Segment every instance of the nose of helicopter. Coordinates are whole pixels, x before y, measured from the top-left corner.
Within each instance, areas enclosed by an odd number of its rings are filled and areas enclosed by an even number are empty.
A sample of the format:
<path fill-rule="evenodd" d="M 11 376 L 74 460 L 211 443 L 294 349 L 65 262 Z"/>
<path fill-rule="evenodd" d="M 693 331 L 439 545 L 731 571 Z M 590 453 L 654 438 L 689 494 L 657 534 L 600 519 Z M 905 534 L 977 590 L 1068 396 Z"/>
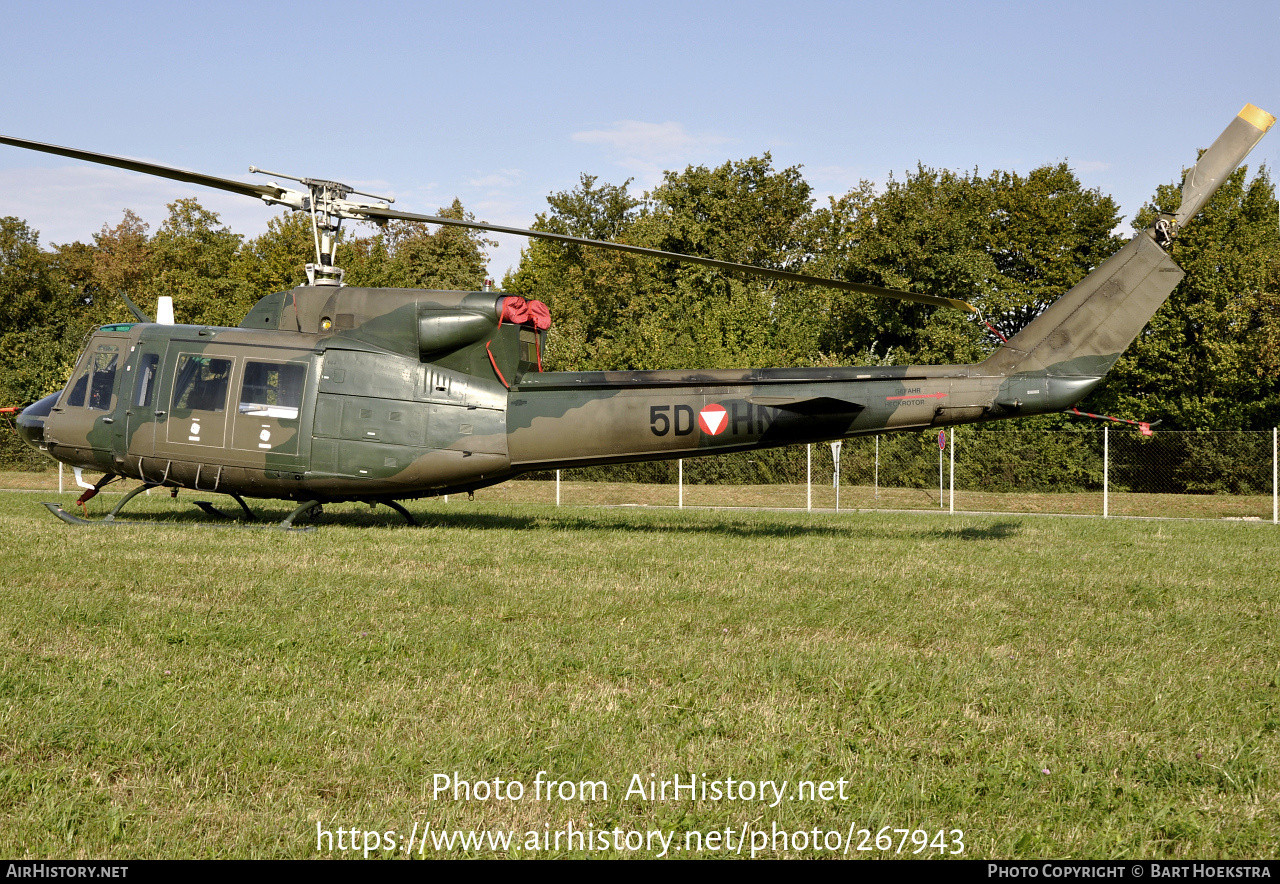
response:
<path fill-rule="evenodd" d="M 43 398 L 23 410 L 17 417 L 16 421 L 18 433 L 23 441 L 30 446 L 38 450 L 43 450 L 44 434 L 44 422 L 61 394 L 61 390 Z"/>

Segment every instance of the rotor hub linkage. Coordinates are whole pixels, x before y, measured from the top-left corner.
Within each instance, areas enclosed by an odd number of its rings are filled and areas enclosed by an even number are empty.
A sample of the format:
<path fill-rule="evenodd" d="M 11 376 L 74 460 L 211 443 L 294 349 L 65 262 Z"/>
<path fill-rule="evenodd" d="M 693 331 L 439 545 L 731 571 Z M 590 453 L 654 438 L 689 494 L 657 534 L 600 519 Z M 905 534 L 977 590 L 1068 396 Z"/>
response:
<path fill-rule="evenodd" d="M 307 193 L 280 187 L 271 181 L 276 192 L 262 194 L 260 199 L 269 204 L 283 205 L 298 211 L 306 211 L 311 215 L 317 262 L 307 264 L 305 268 L 309 285 L 342 285 L 344 271 L 335 265 L 334 258 L 341 224 L 344 219 L 373 220 L 367 213 L 370 208 L 388 209 L 394 198 L 361 194 L 343 183 L 321 179 L 303 178 L 269 172 L 250 165 L 250 172 L 272 175 L 296 181 L 308 188 Z M 371 197 L 381 202 L 373 204 L 347 200 L 353 194 Z"/>

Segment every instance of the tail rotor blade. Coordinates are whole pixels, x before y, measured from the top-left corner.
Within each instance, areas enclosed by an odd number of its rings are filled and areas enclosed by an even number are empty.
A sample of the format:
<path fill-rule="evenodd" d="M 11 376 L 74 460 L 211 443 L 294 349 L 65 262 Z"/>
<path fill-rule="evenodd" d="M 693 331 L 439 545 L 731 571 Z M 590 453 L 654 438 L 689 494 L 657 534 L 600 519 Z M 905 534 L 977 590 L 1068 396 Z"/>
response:
<path fill-rule="evenodd" d="M 1175 217 L 1176 226 L 1180 227 L 1196 215 L 1226 178 L 1232 173 L 1267 131 L 1276 122 L 1276 117 L 1248 103 L 1227 128 L 1201 157 L 1185 178 L 1182 190 L 1182 203 Z"/>

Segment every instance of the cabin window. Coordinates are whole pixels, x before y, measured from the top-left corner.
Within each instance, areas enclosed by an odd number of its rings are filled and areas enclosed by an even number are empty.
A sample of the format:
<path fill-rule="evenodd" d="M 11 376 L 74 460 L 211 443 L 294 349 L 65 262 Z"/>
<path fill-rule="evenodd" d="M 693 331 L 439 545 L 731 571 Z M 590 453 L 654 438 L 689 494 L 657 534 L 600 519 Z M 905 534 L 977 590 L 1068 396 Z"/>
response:
<path fill-rule="evenodd" d="M 539 365 L 540 370 L 538 331 L 522 328 L 519 335 L 520 357 L 521 362 Z"/>
<path fill-rule="evenodd" d="M 180 410 L 220 412 L 224 411 L 232 364 L 231 360 L 201 356 L 184 355 L 179 358 L 174 390 L 173 409 Z"/>
<path fill-rule="evenodd" d="M 143 354 L 139 370 L 135 404 L 140 407 L 151 407 L 154 394 L 154 384 L 159 358 L 159 354 Z"/>
<path fill-rule="evenodd" d="M 87 407 L 96 410 L 110 410 L 112 405 L 118 355 L 116 352 L 99 351 L 94 355 L 89 374 L 88 395 Z"/>
<path fill-rule="evenodd" d="M 285 364 L 248 361 L 245 367 L 244 379 L 238 413 L 249 415 L 287 419 L 296 419 L 299 414 L 306 374 L 306 366 L 301 364 Z"/>

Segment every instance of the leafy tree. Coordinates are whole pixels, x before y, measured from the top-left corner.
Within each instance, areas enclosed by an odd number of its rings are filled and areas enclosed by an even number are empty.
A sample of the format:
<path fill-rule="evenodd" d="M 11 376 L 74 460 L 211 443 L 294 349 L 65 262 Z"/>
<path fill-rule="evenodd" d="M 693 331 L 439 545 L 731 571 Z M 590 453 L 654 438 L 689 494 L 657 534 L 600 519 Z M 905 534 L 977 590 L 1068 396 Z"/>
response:
<path fill-rule="evenodd" d="M 1120 220 L 1114 202 L 1096 190 L 1085 190 L 1066 164 L 1037 168 L 1025 177 L 1005 172 L 959 174 L 920 167 L 901 182 L 893 178 L 879 195 L 865 182 L 818 214 L 818 223 L 827 228 L 821 238 L 827 256 L 819 263 L 829 272 L 854 281 L 960 299 L 975 304 L 1005 337 L 1010 337 L 1123 244 L 1110 232 Z M 970 362 L 982 358 L 997 342 L 984 326 L 953 311 L 854 294 L 841 294 L 834 299 L 832 328 L 823 341 L 824 348 L 850 357 L 874 349 L 898 362 Z"/>
<path fill-rule="evenodd" d="M 1114 200 L 1097 190 L 1085 190 L 1066 163 L 1034 169 L 1025 179 L 1015 173 L 994 172 L 983 182 L 994 198 L 995 211 L 989 231 L 991 239 L 987 248 L 997 272 L 990 291 L 984 293 L 982 309 L 1006 337 L 1011 337 L 1124 244 L 1125 239 L 1112 233 L 1121 220 Z"/>
<path fill-rule="evenodd" d="M 576 190 L 549 196 L 550 209 L 535 225 L 556 232 L 617 239 L 636 245 L 957 298 L 976 303 L 1008 337 L 1122 244 L 1111 232 L 1119 220 L 1113 200 L 1083 186 L 1065 164 L 1036 169 L 1026 176 L 998 171 L 987 177 L 921 168 L 879 192 L 866 182 L 816 212 L 799 168 L 776 170 L 768 156 L 671 173 L 639 206 L 624 191 L 585 175 Z M 536 241 L 523 253 L 520 267 L 504 281 L 505 289 L 552 303 L 555 323 L 548 365 L 560 368 L 718 367 L 893 362 L 968 362 L 982 358 L 996 343 L 984 326 L 957 312 L 814 286 L 783 284 L 698 267 Z"/>
<path fill-rule="evenodd" d="M 43 323 L 59 298 L 54 281 L 49 271 L 49 259 L 38 246 L 38 233 L 17 217 L 0 217 L 0 334 L 6 334 Z"/>
<path fill-rule="evenodd" d="M 522 252 L 520 265 L 503 279 L 503 291 L 546 302 L 554 315 L 544 367 L 550 370 L 603 367 L 600 337 L 615 327 L 619 313 L 630 300 L 639 296 L 638 267 L 647 263 L 642 259 L 616 252 L 535 239 Z M 538 214 L 532 228 L 573 236 L 637 244 L 631 234 L 640 202 L 627 193 L 630 178 L 620 186 L 599 183 L 596 176 L 582 174 L 578 187 L 548 196 L 550 212 Z"/>
<path fill-rule="evenodd" d="M 118 307 L 123 307 L 117 292 L 124 291 L 133 297 L 146 274 L 147 259 L 150 252 L 150 244 L 147 232 L 149 226 L 131 210 L 125 209 L 122 221 L 113 229 L 104 224 L 100 232 L 94 235 L 93 266 L 93 282 L 97 288 L 96 296 Z"/>
<path fill-rule="evenodd" d="M 728 162 L 713 170 L 703 167 L 689 167 L 682 173 L 666 172 L 663 183 L 646 196 L 646 211 L 638 223 L 655 248 L 780 269 L 792 269 L 803 262 L 807 253 L 801 223 L 812 208 L 811 189 L 796 166 L 775 172 L 770 154 L 741 161 Z"/>
<path fill-rule="evenodd" d="M 168 205 L 170 215 L 151 241 L 143 272 L 146 277 L 143 290 L 152 305 L 160 295 L 173 297 L 176 320 L 181 323 L 235 326 L 256 301 L 251 284 L 233 273 L 243 237 L 220 225 L 218 215 L 200 206 L 196 199 L 182 199 Z"/>
<path fill-rule="evenodd" d="M 248 283 L 257 298 L 274 292 L 287 290 L 306 283 L 305 264 L 316 261 L 313 230 L 310 214 L 302 211 L 290 211 L 269 219 L 267 232 L 243 244 L 236 257 L 233 272 Z M 342 257 L 340 245 L 338 261 L 340 265 Z"/>
<path fill-rule="evenodd" d="M 425 222 L 391 221 L 373 237 L 352 239 L 346 243 L 346 258 L 338 262 L 347 268 L 347 284 L 376 287 L 395 287 L 473 291 L 481 289 L 486 277 L 486 247 L 497 243 L 469 229 L 442 225 L 434 233 Z M 456 198 L 449 208 L 440 208 L 437 215 L 462 220 L 475 220 Z"/>
<path fill-rule="evenodd" d="M 832 203 L 822 219 L 832 230 L 823 237 L 830 252 L 828 272 L 852 281 L 972 301 L 987 290 L 996 268 L 987 249 L 989 220 L 996 209 L 989 190 L 975 184 L 976 177 L 921 168 L 901 181 L 891 178 L 883 192 L 876 194 L 866 184 Z M 868 295 L 841 293 L 833 298 L 832 323 L 823 339 L 823 347 L 850 359 L 872 350 L 888 355 L 895 362 L 935 361 L 948 362 L 969 361 L 981 352 L 983 332 L 944 311 L 926 305 L 892 301 Z"/>
<path fill-rule="evenodd" d="M 634 223 L 641 201 L 630 196 L 628 189 L 632 179 L 628 179 L 620 185 L 596 184 L 598 177 L 583 173 L 578 186 L 572 190 L 550 195 L 547 202 L 552 206 L 552 214 L 538 214 L 535 229 L 583 238 L 610 241 L 622 239 Z M 584 250 L 580 246 L 537 240 L 539 244 L 568 251 L 576 257 Z M 596 253 L 594 249 L 584 249 L 589 253 Z"/>
<path fill-rule="evenodd" d="M 76 347 L 84 331 L 80 316 L 85 306 L 82 292 L 68 284 L 65 268 L 60 265 L 62 250 L 53 253 L 40 250 L 37 233 L 17 217 L 0 217 L 0 406 L 24 405 L 62 388 L 71 369 Z M 25 447 L 14 433 L 0 431 L 0 462 L 39 469 L 45 460 Z M 85 254 L 77 255 L 84 263 Z"/>
<path fill-rule="evenodd" d="M 65 380 L 62 343 L 76 311 L 73 294 L 59 277 L 53 257 L 39 248 L 38 233 L 17 217 L 0 217 L 0 395 L 5 405 L 25 404 L 60 388 Z"/>
<path fill-rule="evenodd" d="M 674 262 L 659 261 L 606 251 L 534 241 L 523 254 L 520 268 L 503 282 L 506 290 L 548 301 L 555 317 L 547 367 L 564 368 L 608 368 L 719 367 L 781 364 L 812 349 L 812 339 L 794 334 L 795 299 L 808 300 L 808 290 Z M 640 246 L 778 268 L 801 267 L 811 253 L 806 222 L 811 209 L 810 190 L 796 167 L 776 172 L 768 155 L 711 168 L 690 166 L 682 173 L 669 172 L 662 183 L 640 203 L 628 196 L 625 186 L 598 184 L 596 177 L 584 175 L 576 189 L 550 196 L 551 213 L 538 216 L 535 227 L 575 235 L 612 239 Z"/>
<path fill-rule="evenodd" d="M 636 222 L 636 236 L 658 249 L 777 269 L 802 270 L 813 253 L 812 230 L 807 223 L 812 209 L 811 189 L 796 166 L 775 171 L 770 154 L 712 168 L 690 166 L 683 173 L 666 173 L 663 183 L 647 196 L 644 210 Z M 660 311 L 647 311 L 634 319 L 663 367 L 745 367 L 789 364 L 814 350 L 816 341 L 794 334 L 794 318 L 808 309 L 814 288 L 719 272 L 694 265 L 660 262 L 654 267 L 650 300 L 656 302 Z M 638 363 L 647 353 L 633 348 L 631 358 Z M 664 323 L 658 317 L 664 312 L 674 320 Z"/>

